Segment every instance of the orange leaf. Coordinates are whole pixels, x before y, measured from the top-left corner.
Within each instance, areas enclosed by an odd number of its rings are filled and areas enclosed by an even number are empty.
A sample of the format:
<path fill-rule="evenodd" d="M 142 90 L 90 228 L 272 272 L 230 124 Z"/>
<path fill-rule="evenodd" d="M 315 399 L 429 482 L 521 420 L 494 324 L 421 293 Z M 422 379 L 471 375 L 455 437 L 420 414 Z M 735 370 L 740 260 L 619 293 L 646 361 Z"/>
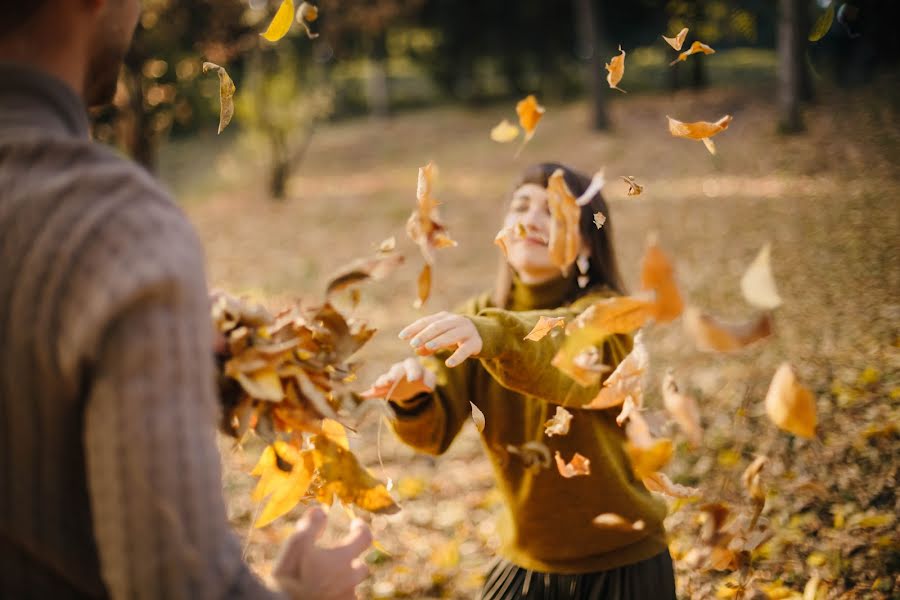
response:
<path fill-rule="evenodd" d="M 608 72 L 607 76 L 607 80 L 610 88 L 615 89 L 626 94 L 626 91 L 618 87 L 617 86 L 624 76 L 625 64 L 625 59 L 626 53 L 622 50 L 621 45 L 617 48 L 620 54 L 611 58 L 609 63 L 605 64 L 605 67 Z"/>
<path fill-rule="evenodd" d="M 689 49 L 681 53 L 678 58 L 671 62 L 670 67 L 681 61 L 686 61 L 687 57 L 693 54 L 700 53 L 707 54 L 707 55 L 715 53 L 715 50 L 709 46 L 698 41 L 694 41 Z"/>
<path fill-rule="evenodd" d="M 597 396 L 581 409 L 604 409 L 620 405 L 628 398 L 632 398 L 636 405 L 640 405 L 642 401 L 642 377 L 649 364 L 649 356 L 639 334 L 635 338 L 632 350 L 606 379 Z"/>
<path fill-rule="evenodd" d="M 675 37 L 671 38 L 665 36 L 661 36 L 675 51 L 680 51 L 686 38 L 688 32 L 688 28 L 683 28 Z"/>
<path fill-rule="evenodd" d="M 626 452 L 631 462 L 632 468 L 637 478 L 642 479 L 651 475 L 658 471 L 671 460 L 673 453 L 673 445 L 670 439 L 658 439 L 648 446 L 643 446 L 637 445 L 630 441 L 625 441 L 625 446 Z"/>
<path fill-rule="evenodd" d="M 581 239 L 579 226 L 580 220 L 580 210 L 564 179 L 564 172 L 558 168 L 549 178 L 547 187 L 548 199 L 548 204 L 551 214 L 551 221 L 549 247 L 551 260 L 565 275 L 577 258 L 581 244 Z"/>
<path fill-rule="evenodd" d="M 742 323 L 725 322 L 715 316 L 703 313 L 695 307 L 690 307 L 685 308 L 683 324 L 687 333 L 694 341 L 698 349 L 703 351 L 726 352 L 731 352 L 739 350 L 759 340 L 767 338 L 772 332 L 772 323 L 771 316 L 767 313 L 762 314 L 757 317 Z"/>
<path fill-rule="evenodd" d="M 663 472 L 656 472 L 645 476 L 642 480 L 646 488 L 651 491 L 678 498 L 691 498 L 699 496 L 700 492 L 699 488 L 693 488 L 673 483 Z"/>
<path fill-rule="evenodd" d="M 456 242 L 450 238 L 440 220 L 437 207 L 439 203 L 432 195 L 433 178 L 436 167 L 433 162 L 429 162 L 426 166 L 419 168 L 417 184 L 417 209 L 412 213 L 407 221 L 406 228 L 407 235 L 418 245 L 423 257 L 428 264 L 433 264 L 434 260 L 433 250 L 437 249 L 457 246 Z"/>
<path fill-rule="evenodd" d="M 524 340 L 539 341 L 545 337 L 553 328 L 561 328 L 565 326 L 565 319 L 562 317 L 549 317 L 541 316 L 532 330 L 525 336 Z"/>
<path fill-rule="evenodd" d="M 655 294 L 654 319 L 658 322 L 670 322 L 679 316 L 682 312 L 684 307 L 681 295 L 675 282 L 672 264 L 656 243 L 655 236 L 650 236 L 642 261 L 641 270 L 641 290 L 652 290 Z"/>
<path fill-rule="evenodd" d="M 561 406 L 557 406 L 555 414 L 552 418 L 544 423 L 545 433 L 549 438 L 555 435 L 567 435 L 570 429 L 570 425 L 573 417 L 571 413 Z"/>
<path fill-rule="evenodd" d="M 817 421 L 815 398 L 811 392 L 799 383 L 789 363 L 783 363 L 776 372 L 771 382 L 765 401 L 766 411 L 769 417 L 779 428 L 802 437 L 814 438 Z"/>
<path fill-rule="evenodd" d="M 562 457 L 558 450 L 554 456 L 559 473 L 565 478 L 572 478 L 578 476 L 583 476 L 590 475 L 590 460 L 576 452 L 571 461 L 567 464 Z"/>
<path fill-rule="evenodd" d="M 346 430 L 342 424 L 332 419 L 325 418 L 322 423 L 322 431 L 325 436 L 338 445 L 347 450 L 349 450 L 349 442 Z"/>
<path fill-rule="evenodd" d="M 417 280 L 417 298 L 414 304 L 414 308 L 418 309 L 422 307 L 429 297 L 430 293 L 432 277 L 432 270 L 430 264 L 425 264 Z"/>
<path fill-rule="evenodd" d="M 580 329 L 589 329 L 597 332 L 603 336 L 610 334 L 630 334 L 644 326 L 653 316 L 656 311 L 655 303 L 643 298 L 634 296 L 617 296 L 598 301 L 586 309 L 567 326 L 567 331 L 570 335 Z"/>
<path fill-rule="evenodd" d="M 530 140 L 534 133 L 537 125 L 545 113 L 545 108 L 537 103 L 536 96 L 530 95 L 516 104 L 516 111 L 518 115 L 520 124 L 525 133 L 525 141 Z"/>
<path fill-rule="evenodd" d="M 645 524 L 643 520 L 639 520 L 632 522 L 617 514 L 613 513 L 604 513 L 595 517 L 592 521 L 593 525 L 605 529 L 609 529 L 629 532 L 630 531 L 641 531 L 645 528 Z"/>

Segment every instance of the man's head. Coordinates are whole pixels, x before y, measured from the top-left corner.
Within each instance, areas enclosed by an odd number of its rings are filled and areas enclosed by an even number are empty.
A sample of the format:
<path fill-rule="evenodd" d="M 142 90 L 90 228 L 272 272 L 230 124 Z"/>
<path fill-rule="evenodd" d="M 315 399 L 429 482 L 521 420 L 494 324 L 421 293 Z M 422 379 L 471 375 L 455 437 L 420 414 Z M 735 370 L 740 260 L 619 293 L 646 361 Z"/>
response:
<path fill-rule="evenodd" d="M 29 64 L 47 71 L 72 85 L 89 106 L 107 103 L 112 99 L 121 65 L 130 44 L 141 11 L 141 0 L 0 0 L 0 59 Z"/>

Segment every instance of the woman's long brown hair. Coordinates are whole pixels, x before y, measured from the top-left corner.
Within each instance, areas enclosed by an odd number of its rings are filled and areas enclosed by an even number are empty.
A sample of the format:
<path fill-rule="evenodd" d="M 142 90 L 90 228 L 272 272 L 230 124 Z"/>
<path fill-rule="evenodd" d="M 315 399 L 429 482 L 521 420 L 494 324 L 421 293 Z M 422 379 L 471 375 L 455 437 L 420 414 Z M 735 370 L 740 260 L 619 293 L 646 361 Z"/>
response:
<path fill-rule="evenodd" d="M 612 226 L 608 206 L 599 191 L 581 210 L 579 225 L 582 238 L 590 249 L 587 285 L 582 288 L 575 285 L 571 294 L 566 300 L 570 302 L 583 295 L 593 288 L 606 287 L 620 294 L 625 294 L 625 287 L 618 268 L 615 252 L 612 245 Z M 577 198 L 590 186 L 591 179 L 583 174 L 562 164 L 548 162 L 534 165 L 527 168 L 517 182 L 514 189 L 529 183 L 546 188 L 550 178 L 556 170 L 562 170 L 564 180 L 570 192 Z M 503 306 L 507 304 L 512 278 L 511 270 L 504 259 L 501 265 L 493 299 L 495 306 Z M 600 212 L 606 217 L 606 221 L 599 230 L 594 223 L 594 214 Z"/>

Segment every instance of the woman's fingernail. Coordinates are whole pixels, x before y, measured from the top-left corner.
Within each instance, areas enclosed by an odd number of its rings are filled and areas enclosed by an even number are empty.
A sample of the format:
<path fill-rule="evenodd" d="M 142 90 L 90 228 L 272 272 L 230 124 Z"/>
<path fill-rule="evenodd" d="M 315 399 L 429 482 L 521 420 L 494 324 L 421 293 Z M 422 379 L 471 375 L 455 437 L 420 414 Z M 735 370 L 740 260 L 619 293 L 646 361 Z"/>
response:
<path fill-rule="evenodd" d="M 436 345 L 434 342 L 429 342 L 424 346 L 428 349 L 431 350 L 435 349 Z"/>
<path fill-rule="evenodd" d="M 404 330 L 403 330 L 398 334 L 398 338 L 402 340 L 409 336 L 406 331 Z"/>
<path fill-rule="evenodd" d="M 457 360 L 455 359 L 449 359 L 446 361 L 446 365 L 451 368 L 456 366 L 457 364 Z"/>
<path fill-rule="evenodd" d="M 420 346 L 422 342 L 422 340 L 418 338 L 414 338 L 409 342 L 411 346 L 416 347 Z"/>

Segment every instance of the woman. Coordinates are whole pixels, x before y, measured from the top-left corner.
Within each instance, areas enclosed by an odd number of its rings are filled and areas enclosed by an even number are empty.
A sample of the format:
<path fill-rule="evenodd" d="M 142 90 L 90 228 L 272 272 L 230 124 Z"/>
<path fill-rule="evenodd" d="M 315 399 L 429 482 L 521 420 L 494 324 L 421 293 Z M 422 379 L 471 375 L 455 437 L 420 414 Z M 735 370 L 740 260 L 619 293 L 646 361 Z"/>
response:
<path fill-rule="evenodd" d="M 579 410 L 598 393 L 599 384 L 583 387 L 550 364 L 564 336 L 548 336 L 537 342 L 523 340 L 542 316 L 562 316 L 569 320 L 600 299 L 624 292 L 611 243 L 608 209 L 599 192 L 580 212 L 581 249 L 590 262 L 564 277 L 552 261 L 548 245 L 551 224 L 547 188 L 552 173 L 561 168 L 567 187 L 577 197 L 587 189 L 589 178 L 559 164 L 540 164 L 526 170 L 512 197 L 503 226 L 525 232 L 507 239 L 507 262 L 494 293 L 476 297 L 456 313 L 439 313 L 419 319 L 399 333 L 419 355 L 436 355 L 424 366 L 414 357 L 397 364 L 375 381 L 367 396 L 388 398 L 395 411 L 394 430 L 404 442 L 424 452 L 439 454 L 447 449 L 471 413 L 470 401 L 482 411 L 486 419 L 482 437 L 507 508 L 501 523 L 502 549 L 486 578 L 482 599 L 566 598 L 591 599 L 675 599 L 674 575 L 663 528 L 666 506 L 650 494 L 633 474 L 623 448 L 625 436 L 615 420 L 617 410 Z M 591 474 L 567 479 L 547 464 L 549 456 L 529 455 L 536 446 L 535 441 L 568 460 L 577 452 L 589 459 Z M 591 520 L 600 513 L 615 513 L 633 522 L 642 520 L 646 526 L 639 531 L 616 531 L 594 527 Z M 604 363 L 613 367 L 623 359 L 631 340 L 611 337 L 598 346 Z M 558 405 L 574 414 L 568 435 L 547 437 L 544 422 L 552 418 Z M 599 231 L 593 221 L 598 211 L 608 218 Z"/>

